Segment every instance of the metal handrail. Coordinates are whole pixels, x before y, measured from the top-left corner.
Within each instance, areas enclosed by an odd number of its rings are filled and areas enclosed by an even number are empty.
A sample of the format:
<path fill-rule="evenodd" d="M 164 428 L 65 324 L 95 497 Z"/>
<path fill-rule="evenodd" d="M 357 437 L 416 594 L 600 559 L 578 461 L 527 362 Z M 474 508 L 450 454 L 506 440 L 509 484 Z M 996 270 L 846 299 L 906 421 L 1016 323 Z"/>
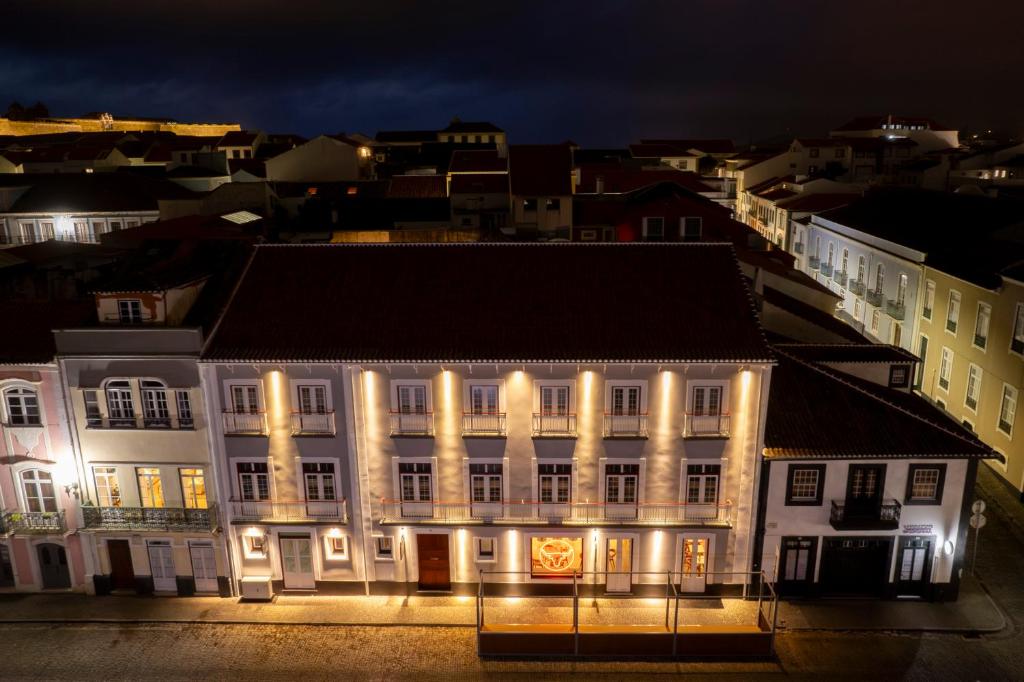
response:
<path fill-rule="evenodd" d="M 315 412 L 293 411 L 290 416 L 291 431 L 293 435 L 335 435 L 335 415 L 334 410 L 327 410 L 323 412 Z"/>
<path fill-rule="evenodd" d="M 231 497 L 230 501 L 232 513 L 231 517 L 233 521 L 252 522 L 329 520 L 347 524 L 347 498 L 333 500 L 243 500 Z"/>
<path fill-rule="evenodd" d="M 422 501 L 381 498 L 380 521 L 385 522 L 408 522 L 418 520 L 461 522 L 472 520 L 486 523 L 509 521 L 540 521 L 572 523 L 611 522 L 636 525 L 686 525 L 731 524 L 733 505 L 731 500 L 715 503 L 661 502 L 625 502 L 573 501 L 560 503 L 535 500 L 502 501 L 490 502 L 427 500 Z"/>

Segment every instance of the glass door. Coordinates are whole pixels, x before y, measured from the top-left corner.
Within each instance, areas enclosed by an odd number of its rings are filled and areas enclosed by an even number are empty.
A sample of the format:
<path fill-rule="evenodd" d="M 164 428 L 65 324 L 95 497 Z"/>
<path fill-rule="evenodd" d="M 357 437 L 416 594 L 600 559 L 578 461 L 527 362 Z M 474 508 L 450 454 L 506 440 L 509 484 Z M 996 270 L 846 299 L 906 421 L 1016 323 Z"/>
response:
<path fill-rule="evenodd" d="M 609 537 L 607 541 L 606 564 L 606 591 L 612 593 L 627 593 L 631 591 L 631 578 L 633 541 L 632 537 Z"/>
<path fill-rule="evenodd" d="M 307 536 L 300 537 L 281 537 L 280 542 L 283 580 L 285 589 L 313 589 L 315 585 L 312 562 L 311 539 Z"/>
<path fill-rule="evenodd" d="M 684 592 L 702 592 L 706 591 L 709 542 L 709 537 L 684 536 L 682 543 L 682 552 L 680 568 L 680 590 Z"/>
<path fill-rule="evenodd" d="M 150 544 L 148 548 L 154 590 L 158 592 L 177 592 L 176 574 L 173 557 L 173 550 L 169 544 Z"/>

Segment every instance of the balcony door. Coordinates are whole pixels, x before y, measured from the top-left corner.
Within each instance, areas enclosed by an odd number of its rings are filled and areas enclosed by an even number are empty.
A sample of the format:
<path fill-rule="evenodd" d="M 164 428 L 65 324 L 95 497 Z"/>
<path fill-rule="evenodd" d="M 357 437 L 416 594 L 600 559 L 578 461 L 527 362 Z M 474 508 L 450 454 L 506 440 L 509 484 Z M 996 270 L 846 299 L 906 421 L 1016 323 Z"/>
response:
<path fill-rule="evenodd" d="M 851 464 L 849 468 L 848 483 L 846 501 L 846 518 L 877 518 L 880 513 L 884 487 L 885 465 L 877 464 Z"/>
<path fill-rule="evenodd" d="M 173 550 L 169 543 L 150 542 L 148 549 L 154 591 L 161 592 L 177 592 L 176 574 L 173 556 Z"/>
<path fill-rule="evenodd" d="M 702 593 L 706 591 L 711 538 L 707 536 L 685 535 L 681 538 L 680 572 L 679 589 L 683 592 Z"/>
<path fill-rule="evenodd" d="M 568 518 L 570 509 L 572 481 L 572 464 L 539 464 L 538 469 L 539 514 L 540 518 L 559 519 Z"/>
<path fill-rule="evenodd" d="M 691 433 L 696 435 L 707 434 L 717 434 L 723 431 L 721 421 L 722 415 L 723 387 L 714 385 L 693 386 L 691 409 L 691 420 L 690 429 Z"/>
<path fill-rule="evenodd" d="M 303 462 L 302 467 L 303 471 L 307 514 L 311 517 L 332 517 L 337 516 L 337 496 L 334 463 L 330 462 Z"/>
<path fill-rule="evenodd" d="M 214 548 L 211 544 L 201 543 L 190 543 L 189 547 L 196 592 L 219 592 Z"/>
<path fill-rule="evenodd" d="M 932 537 L 902 537 L 896 566 L 897 580 L 897 595 L 901 597 L 907 596 L 924 597 L 930 577 L 930 567 L 932 551 Z"/>
<path fill-rule="evenodd" d="M 403 517 L 424 517 L 429 518 L 433 516 L 432 472 L 430 463 L 399 463 L 400 489 Z"/>
<path fill-rule="evenodd" d="M 611 519 L 633 519 L 637 518 L 639 464 L 606 464 L 605 469 L 605 517 Z"/>
<path fill-rule="evenodd" d="M 637 434 L 641 433 L 640 422 L 640 406 L 641 386 L 613 386 L 611 390 L 611 408 L 609 430 L 608 435 L 625 434 Z"/>
<path fill-rule="evenodd" d="M 541 386 L 540 391 L 540 422 L 538 431 L 542 433 L 570 433 L 569 398 L 569 386 Z"/>
<path fill-rule="evenodd" d="M 686 494 L 684 512 L 685 520 L 698 520 L 703 521 L 716 520 L 718 516 L 718 506 L 720 487 L 721 465 L 687 465 L 686 480 Z"/>
<path fill-rule="evenodd" d="M 469 466 L 472 509 L 471 517 L 476 518 L 498 518 L 502 517 L 503 478 L 503 463 L 471 463 Z"/>

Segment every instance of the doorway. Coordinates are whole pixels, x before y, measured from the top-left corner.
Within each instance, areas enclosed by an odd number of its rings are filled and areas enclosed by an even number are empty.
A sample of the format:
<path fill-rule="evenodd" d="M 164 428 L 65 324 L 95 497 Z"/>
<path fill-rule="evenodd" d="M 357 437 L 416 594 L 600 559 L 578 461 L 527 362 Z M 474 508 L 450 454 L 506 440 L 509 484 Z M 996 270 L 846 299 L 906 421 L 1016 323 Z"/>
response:
<path fill-rule="evenodd" d="M 9 547 L 5 544 L 0 544 L 0 587 L 13 587 L 15 582 L 14 577 L 13 567 L 11 563 Z"/>
<path fill-rule="evenodd" d="M 309 536 L 280 536 L 281 557 L 284 589 L 310 590 L 315 588 L 315 581 L 312 562 L 312 544 Z"/>
<path fill-rule="evenodd" d="M 447 534 L 436 534 L 422 533 L 416 535 L 417 543 L 418 569 L 418 589 L 428 591 L 447 591 L 451 590 L 449 546 L 449 538 Z"/>
<path fill-rule="evenodd" d="M 53 543 L 42 543 L 37 546 L 37 554 L 39 563 L 43 589 L 66 589 L 71 587 L 71 583 L 66 552 L 64 547 Z"/>
<path fill-rule="evenodd" d="M 682 546 L 680 562 L 680 591 L 687 592 L 702 593 L 706 591 L 707 583 L 707 573 L 709 562 L 710 538 L 706 536 L 683 536 L 682 541 Z"/>
<path fill-rule="evenodd" d="M 192 543 L 190 547 L 190 554 L 196 592 L 218 592 L 217 572 L 214 549 L 212 545 L 208 544 Z"/>
<path fill-rule="evenodd" d="M 849 468 L 848 484 L 846 500 L 846 518 L 877 519 L 880 513 L 884 486 L 885 470 L 885 464 L 851 464 Z"/>
<path fill-rule="evenodd" d="M 778 583 L 778 591 L 781 596 L 803 596 L 808 594 L 814 581 L 815 565 L 817 553 L 817 537 L 785 537 L 781 540 Z"/>
<path fill-rule="evenodd" d="M 148 551 L 154 592 L 177 592 L 176 574 L 173 556 L 173 550 L 169 543 L 165 542 L 152 542 L 148 544 Z"/>
<path fill-rule="evenodd" d="M 111 568 L 111 588 L 115 590 L 131 590 L 136 588 L 130 545 L 128 540 L 106 540 L 107 547 Z"/>
<path fill-rule="evenodd" d="M 932 553 L 932 537 L 900 537 L 900 551 L 896 565 L 897 577 L 897 596 L 904 597 L 924 597 L 930 577 L 930 568 Z"/>
<path fill-rule="evenodd" d="M 633 552 L 633 537 L 608 537 L 606 552 L 606 591 L 610 593 L 631 593 L 631 576 Z"/>
<path fill-rule="evenodd" d="M 836 596 L 865 597 L 883 597 L 888 580 L 891 540 L 887 538 L 826 538 L 823 543 L 820 574 L 820 586 L 822 594 Z"/>

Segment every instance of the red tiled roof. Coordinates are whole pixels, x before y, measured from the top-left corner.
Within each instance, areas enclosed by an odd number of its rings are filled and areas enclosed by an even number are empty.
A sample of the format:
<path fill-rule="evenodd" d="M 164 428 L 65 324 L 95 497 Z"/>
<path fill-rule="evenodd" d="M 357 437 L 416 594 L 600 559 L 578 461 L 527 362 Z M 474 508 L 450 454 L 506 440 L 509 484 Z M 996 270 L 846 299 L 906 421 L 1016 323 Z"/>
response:
<path fill-rule="evenodd" d="M 725 362 L 770 361 L 772 356 L 756 318 L 751 297 L 731 247 L 724 244 L 476 244 L 259 246 L 204 355 L 208 361 L 436 362 L 447 361 L 511 362 L 660 361 Z M 267 310 L 273 310 L 274 333 L 267 334 Z M 329 300 L 308 296 L 309 290 L 330 292 Z"/>
<path fill-rule="evenodd" d="M 509 170 L 511 178 L 511 194 L 518 196 L 567 196 L 572 194 L 572 149 L 566 145 L 510 145 L 509 150 Z"/>
<path fill-rule="evenodd" d="M 6 334 L 4 341 L 0 346 L 0 363 L 5 364 L 28 363 L 43 363 L 53 361 L 56 351 L 52 329 L 78 326 L 95 321 L 96 313 L 95 300 L 89 299 L 80 301 L 39 303 L 28 301 L 7 300 L 0 303 L 0 315 L 4 319 L 17 321 L 18 334 Z"/>
<path fill-rule="evenodd" d="M 790 199 L 779 201 L 778 206 L 792 212 L 814 212 L 823 211 L 846 205 L 860 198 L 860 194 L 852 193 L 828 193 L 800 194 Z"/>

